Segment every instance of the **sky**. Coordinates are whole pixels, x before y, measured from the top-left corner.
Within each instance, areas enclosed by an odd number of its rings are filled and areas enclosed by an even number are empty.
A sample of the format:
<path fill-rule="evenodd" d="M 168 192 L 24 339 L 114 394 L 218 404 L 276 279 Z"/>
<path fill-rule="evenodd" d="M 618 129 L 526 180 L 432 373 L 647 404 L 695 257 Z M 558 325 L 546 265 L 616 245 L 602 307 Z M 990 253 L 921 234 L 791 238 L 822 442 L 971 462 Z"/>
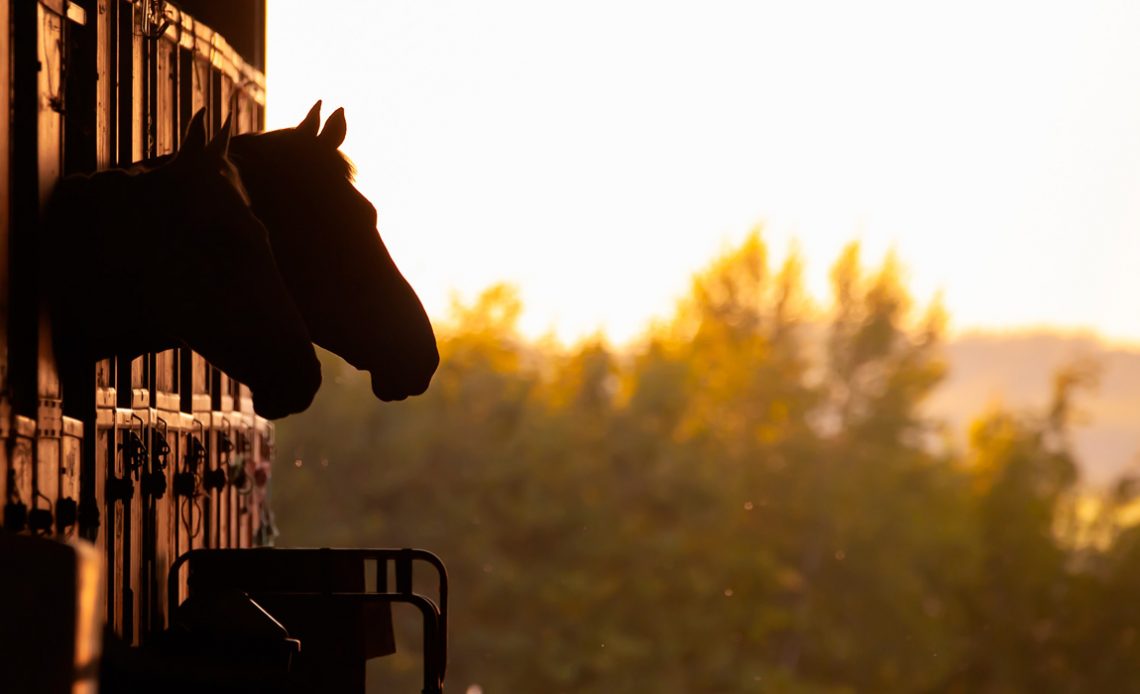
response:
<path fill-rule="evenodd" d="M 342 149 L 357 162 L 359 188 L 377 206 L 382 239 L 432 315 L 443 316 L 454 293 L 469 300 L 492 282 L 517 284 L 526 305 L 522 328 L 532 336 L 550 331 L 569 341 L 604 329 L 618 343 L 634 338 L 653 316 L 667 316 L 693 274 L 759 224 L 778 258 L 796 243 L 806 260 L 809 289 L 826 299 L 828 268 L 848 241 L 860 240 L 871 263 L 893 248 L 907 269 L 909 285 L 921 300 L 941 292 L 955 331 L 1036 327 L 1092 330 L 1113 341 L 1140 344 L 1140 2 L 880 2 L 734 2 L 470 0 L 332 1 L 269 0 L 267 128 L 295 126 L 317 98 L 346 109 L 348 135 Z"/>

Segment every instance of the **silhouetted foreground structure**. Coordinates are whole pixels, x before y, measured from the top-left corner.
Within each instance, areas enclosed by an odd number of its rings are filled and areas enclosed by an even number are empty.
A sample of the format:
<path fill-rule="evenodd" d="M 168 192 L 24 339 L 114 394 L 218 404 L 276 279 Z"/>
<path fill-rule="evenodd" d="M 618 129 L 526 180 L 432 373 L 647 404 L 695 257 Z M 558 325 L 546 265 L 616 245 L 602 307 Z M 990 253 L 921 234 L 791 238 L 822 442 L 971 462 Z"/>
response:
<path fill-rule="evenodd" d="M 360 691 L 365 658 L 392 652 L 390 602 L 412 602 L 425 621 L 425 691 L 441 691 L 445 660 L 446 578 L 435 556 L 413 550 L 295 551 L 250 549 L 271 544 L 275 534 L 268 499 L 274 432 L 269 420 L 305 408 L 320 382 L 309 336 L 373 373 L 374 392 L 384 400 L 422 393 L 438 363 L 430 322 L 375 235 L 375 210 L 354 190 L 346 167 L 333 190 L 355 210 L 348 233 L 378 249 L 350 254 L 364 260 L 327 288 L 328 266 L 304 266 L 300 258 L 328 261 L 298 245 L 279 248 L 281 222 L 264 200 L 280 192 L 264 174 L 283 144 L 315 142 L 332 158 L 344 135 L 344 113 L 337 111 L 317 137 L 317 113 L 288 135 L 248 137 L 235 150 L 234 162 L 251 181 L 252 213 L 225 175 L 229 130 L 248 134 L 264 127 L 264 0 L 167 3 L 157 0 L 0 0 L 0 114 L 0 149 L 9 163 L 0 173 L 0 463 L 0 691 L 76 691 L 93 688 L 101 676 L 105 691 Z M 384 317 L 360 327 L 378 331 L 358 338 L 319 316 L 330 292 L 360 291 L 378 266 L 386 268 L 383 290 L 362 299 L 364 310 Z M 46 227 L 41 216 L 59 181 L 68 175 L 131 167 L 144 161 L 156 167 L 151 173 L 98 175 L 61 186 Z M 426 561 L 439 572 L 437 601 L 413 593 L 412 564 Z M 47 233 L 74 227 L 85 219 L 102 234 L 122 231 L 114 248 L 97 235 Z M 183 241 L 159 252 L 130 245 L 151 243 L 147 225 Z M 293 205 L 284 219 L 314 223 L 317 216 Z M 286 278 L 278 276 L 273 255 L 293 259 Z M 262 222 L 268 227 L 275 251 L 269 252 Z"/>

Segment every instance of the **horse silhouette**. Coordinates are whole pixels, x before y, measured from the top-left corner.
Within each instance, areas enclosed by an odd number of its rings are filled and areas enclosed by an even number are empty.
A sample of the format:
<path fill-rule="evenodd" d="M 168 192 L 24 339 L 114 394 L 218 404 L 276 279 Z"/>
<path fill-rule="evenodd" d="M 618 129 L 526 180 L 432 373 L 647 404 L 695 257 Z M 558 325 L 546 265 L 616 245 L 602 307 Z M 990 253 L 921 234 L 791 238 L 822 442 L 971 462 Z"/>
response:
<path fill-rule="evenodd" d="M 320 367 L 305 324 L 275 264 L 266 229 L 252 212 L 238 174 L 226 155 L 231 141 L 229 119 L 210 143 L 206 141 L 202 109 L 191 119 L 180 151 L 157 166 L 70 176 L 59 181 L 45 210 L 42 257 L 54 282 L 44 290 L 52 305 L 56 350 L 61 362 L 84 363 L 115 355 L 129 356 L 185 345 L 252 389 L 256 412 L 270 419 L 306 410 L 320 386 Z"/>
<path fill-rule="evenodd" d="M 432 327 L 417 295 L 395 265 L 377 230 L 377 210 L 353 185 L 353 166 L 338 149 L 347 131 L 343 108 L 335 110 L 318 134 L 321 101 L 317 102 L 298 127 L 233 137 L 229 153 L 248 191 L 253 210 L 268 229 L 276 261 L 314 341 L 359 369 L 370 371 L 373 393 L 383 401 L 399 400 L 425 392 L 440 360 Z"/>

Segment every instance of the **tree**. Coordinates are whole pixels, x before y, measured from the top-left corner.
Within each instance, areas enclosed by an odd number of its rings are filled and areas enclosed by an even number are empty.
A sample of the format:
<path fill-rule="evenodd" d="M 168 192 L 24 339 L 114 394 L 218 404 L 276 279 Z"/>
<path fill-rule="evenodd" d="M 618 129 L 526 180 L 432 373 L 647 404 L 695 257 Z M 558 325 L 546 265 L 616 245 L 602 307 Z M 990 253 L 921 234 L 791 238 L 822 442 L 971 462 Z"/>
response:
<path fill-rule="evenodd" d="M 1077 488 L 1068 435 L 1074 421 L 1073 395 L 1089 380 L 1086 368 L 1059 373 L 1053 401 L 1039 414 L 993 410 L 975 422 L 967 452 L 948 447 L 922 406 L 946 372 L 939 352 L 946 317 L 937 301 L 918 313 L 893 255 L 872 271 L 863 268 L 857 244 L 845 248 L 832 270 L 833 299 L 824 311 L 803 292 L 802 259 L 793 251 L 773 272 L 767 247 L 758 231 L 693 278 L 688 296 L 636 344 L 617 350 L 600 334 L 571 347 L 523 338 L 516 327 L 523 305 L 511 287 L 494 286 L 470 303 L 454 302 L 451 319 L 438 327 L 442 365 L 427 395 L 391 406 L 375 404 L 366 378 L 325 354 L 326 385 L 310 412 L 281 424 L 274 496 L 284 544 L 427 547 L 444 557 L 452 579 L 450 687 L 479 683 L 486 692 L 901 692 L 1124 691 L 1139 679 L 1140 615 L 1130 597 L 1140 576 L 1140 539 L 1117 520 L 1135 485 L 1122 484 L 1098 527 L 1099 546 L 1075 544 L 1058 531 Z M 403 686 L 415 686 L 415 648 L 375 666 Z"/>

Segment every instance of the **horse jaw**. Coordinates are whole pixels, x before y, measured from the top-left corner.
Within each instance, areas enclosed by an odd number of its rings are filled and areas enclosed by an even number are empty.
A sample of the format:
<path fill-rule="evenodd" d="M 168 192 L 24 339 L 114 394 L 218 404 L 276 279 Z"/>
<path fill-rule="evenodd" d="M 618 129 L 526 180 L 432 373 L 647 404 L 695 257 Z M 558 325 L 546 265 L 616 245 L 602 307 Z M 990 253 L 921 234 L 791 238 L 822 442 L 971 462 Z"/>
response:
<path fill-rule="evenodd" d="M 280 388 L 273 383 L 263 384 L 257 387 L 251 386 L 255 413 L 267 419 L 274 420 L 305 411 L 313 402 L 322 380 L 319 362 L 314 353 L 312 361 L 306 360 L 295 368 L 293 382 L 288 387 Z"/>
<path fill-rule="evenodd" d="M 422 364 L 417 364 L 415 368 L 407 370 L 395 371 L 389 367 L 384 369 L 369 369 L 372 391 L 377 398 L 385 402 L 400 401 L 404 400 L 410 396 L 417 396 L 422 394 L 426 391 L 439 364 L 438 351 L 433 350 L 430 358 L 424 358 Z"/>

